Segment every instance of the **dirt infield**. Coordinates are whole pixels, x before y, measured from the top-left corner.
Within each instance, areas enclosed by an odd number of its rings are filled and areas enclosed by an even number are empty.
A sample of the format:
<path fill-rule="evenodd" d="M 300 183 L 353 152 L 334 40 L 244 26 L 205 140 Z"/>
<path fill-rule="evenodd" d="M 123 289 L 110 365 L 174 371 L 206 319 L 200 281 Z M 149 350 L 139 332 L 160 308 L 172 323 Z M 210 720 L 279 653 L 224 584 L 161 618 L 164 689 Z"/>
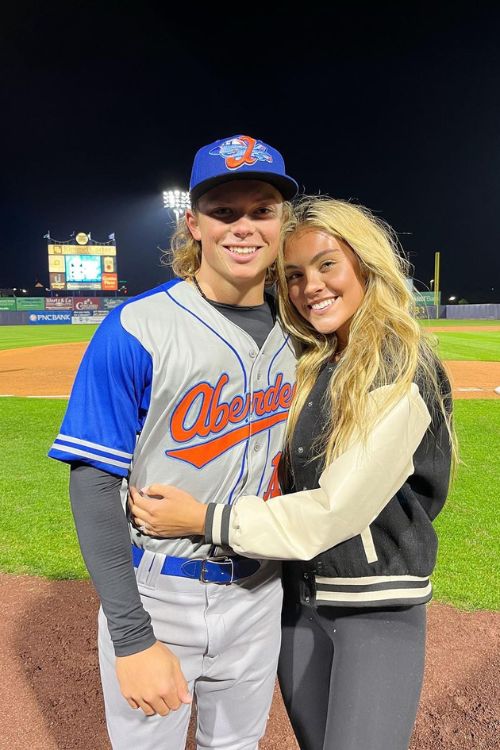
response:
<path fill-rule="evenodd" d="M 0 593 L 4 613 L 0 621 L 0 666 L 3 677 L 1 684 L 0 746 L 12 750 L 108 750 L 98 672 L 95 629 L 97 599 L 89 583 L 80 581 L 50 581 L 39 578 L 4 575 L 0 577 Z M 479 612 L 473 613 L 461 612 L 445 605 L 432 604 L 429 608 L 428 646 L 422 700 L 410 750 L 498 750 L 500 693 L 499 670 L 500 613 Z M 297 746 L 277 688 L 265 737 L 260 745 L 261 750 L 295 750 Z M 194 750 L 193 730 L 191 726 L 187 750 Z"/>
<path fill-rule="evenodd" d="M 48 397 L 65 397 L 69 395 L 76 371 L 86 348 L 88 342 L 77 342 L 59 345 L 49 345 L 0 351 L 0 395 Z M 452 381 L 454 398 L 500 398 L 493 389 L 500 384 L 500 362 L 451 361 L 446 363 Z"/>
<path fill-rule="evenodd" d="M 448 360 L 445 364 L 450 377 L 453 389 L 453 397 L 457 399 L 469 399 L 473 398 L 490 399 L 499 399 L 500 395 L 496 393 L 494 389 L 500 385 L 500 362 L 466 361 L 454 361 Z"/>
<path fill-rule="evenodd" d="M 50 345 L 6 350 L 0 351 L 0 394 L 5 395 L 28 396 L 68 396 L 78 367 L 87 346 L 87 342 L 75 342 L 58 345 Z"/>

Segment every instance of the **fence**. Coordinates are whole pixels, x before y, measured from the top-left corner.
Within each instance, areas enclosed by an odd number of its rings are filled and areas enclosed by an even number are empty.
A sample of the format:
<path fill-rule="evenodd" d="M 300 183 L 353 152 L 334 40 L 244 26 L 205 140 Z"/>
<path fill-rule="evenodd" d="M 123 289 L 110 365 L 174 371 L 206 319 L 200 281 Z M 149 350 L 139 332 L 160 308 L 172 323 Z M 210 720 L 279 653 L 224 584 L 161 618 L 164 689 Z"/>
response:
<path fill-rule="evenodd" d="M 82 324 L 87 323 L 100 323 L 110 310 L 118 306 L 128 298 L 113 297 L 69 297 L 48 297 L 28 298 L 0 297 L 0 325 Z"/>

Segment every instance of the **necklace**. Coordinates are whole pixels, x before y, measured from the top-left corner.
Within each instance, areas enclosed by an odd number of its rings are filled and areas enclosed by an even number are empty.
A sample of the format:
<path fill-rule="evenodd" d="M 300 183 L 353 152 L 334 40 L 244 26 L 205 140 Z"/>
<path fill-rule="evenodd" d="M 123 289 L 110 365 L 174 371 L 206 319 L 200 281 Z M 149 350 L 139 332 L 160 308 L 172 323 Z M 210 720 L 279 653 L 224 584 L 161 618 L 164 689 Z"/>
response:
<path fill-rule="evenodd" d="M 207 301 L 209 301 L 205 294 L 201 288 L 197 279 L 196 276 L 193 275 L 191 278 L 197 290 L 202 297 Z"/>

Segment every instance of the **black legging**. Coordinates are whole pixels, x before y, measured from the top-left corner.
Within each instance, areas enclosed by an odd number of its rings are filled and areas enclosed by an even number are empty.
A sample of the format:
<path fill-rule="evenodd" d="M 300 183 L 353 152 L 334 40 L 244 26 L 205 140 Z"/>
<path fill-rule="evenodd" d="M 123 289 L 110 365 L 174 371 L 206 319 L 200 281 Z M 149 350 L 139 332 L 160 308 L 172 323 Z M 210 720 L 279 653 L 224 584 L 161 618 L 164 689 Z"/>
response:
<path fill-rule="evenodd" d="M 398 608 L 350 608 L 321 606 L 317 610 L 290 602 L 287 594 L 283 614 L 282 645 L 279 666 L 279 678 L 285 704 L 301 750 L 407 750 L 416 716 L 423 677 L 426 621 L 426 605 Z"/>

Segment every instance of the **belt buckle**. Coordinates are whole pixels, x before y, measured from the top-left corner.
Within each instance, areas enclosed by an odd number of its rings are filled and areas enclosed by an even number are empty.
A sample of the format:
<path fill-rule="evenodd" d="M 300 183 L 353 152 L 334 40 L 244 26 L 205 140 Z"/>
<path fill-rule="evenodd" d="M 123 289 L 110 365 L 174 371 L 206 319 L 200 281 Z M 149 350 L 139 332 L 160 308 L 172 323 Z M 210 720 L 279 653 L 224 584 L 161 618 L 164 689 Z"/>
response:
<path fill-rule="evenodd" d="M 214 583 L 218 585 L 230 585 L 234 580 L 234 562 L 232 557 L 224 555 L 220 555 L 202 559 L 201 564 L 199 580 L 204 583 Z M 222 581 L 208 581 L 206 577 L 207 573 L 207 564 L 212 562 L 214 563 L 231 564 L 231 575 L 230 580 L 226 582 Z"/>

